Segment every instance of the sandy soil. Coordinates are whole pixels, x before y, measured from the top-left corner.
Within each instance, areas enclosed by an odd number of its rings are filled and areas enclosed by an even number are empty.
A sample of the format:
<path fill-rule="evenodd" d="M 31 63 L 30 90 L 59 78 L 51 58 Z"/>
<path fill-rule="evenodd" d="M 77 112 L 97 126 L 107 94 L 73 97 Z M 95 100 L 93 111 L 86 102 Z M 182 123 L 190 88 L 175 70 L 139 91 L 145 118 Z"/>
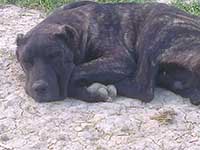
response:
<path fill-rule="evenodd" d="M 68 99 L 62 102 L 57 102 L 41 104 L 35 102 L 25 94 L 23 89 L 24 81 L 24 76 L 15 57 L 15 39 L 17 33 L 24 33 L 43 19 L 44 15 L 39 11 L 23 9 L 15 6 L 0 6 L 0 150 L 91 150 L 129 150 L 196 150 L 200 150 L 200 107 L 194 106 L 190 104 L 188 99 L 185 99 L 171 92 L 157 88 L 154 100 L 151 103 L 145 104 L 138 100 L 119 97 L 113 100 L 113 102 L 89 104 L 78 100 Z"/>

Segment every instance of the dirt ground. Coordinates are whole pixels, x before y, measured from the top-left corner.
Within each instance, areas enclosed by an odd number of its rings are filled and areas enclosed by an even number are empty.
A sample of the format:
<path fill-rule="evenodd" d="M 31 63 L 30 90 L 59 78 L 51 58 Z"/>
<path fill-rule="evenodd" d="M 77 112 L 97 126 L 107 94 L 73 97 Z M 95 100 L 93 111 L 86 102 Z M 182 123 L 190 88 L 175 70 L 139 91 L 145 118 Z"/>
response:
<path fill-rule="evenodd" d="M 169 91 L 157 89 L 154 100 L 150 103 L 146 104 L 138 100 L 119 97 L 110 102 L 102 103 L 86 103 L 78 100 L 68 99 L 62 102 L 45 103 L 41 104 L 37 103 L 32 99 L 26 95 L 23 89 L 24 81 L 24 75 L 16 60 L 15 53 L 15 39 L 17 33 L 25 33 L 45 17 L 40 11 L 25 9 L 10 5 L 4 6 L 0 6 L 0 150 L 130 150 L 200 150 L 200 107 L 191 105 L 188 99 L 185 99 Z"/>

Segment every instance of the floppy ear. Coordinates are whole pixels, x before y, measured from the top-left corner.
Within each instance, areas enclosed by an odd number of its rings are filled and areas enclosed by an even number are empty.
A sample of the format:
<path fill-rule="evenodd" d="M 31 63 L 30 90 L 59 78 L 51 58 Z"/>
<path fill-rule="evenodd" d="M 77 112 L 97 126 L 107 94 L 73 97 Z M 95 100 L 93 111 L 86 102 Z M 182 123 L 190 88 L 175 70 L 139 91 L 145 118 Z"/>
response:
<path fill-rule="evenodd" d="M 17 35 L 16 42 L 17 46 L 19 46 L 23 44 L 24 44 L 25 41 L 24 34 L 20 34 L 22 33 L 18 34 Z"/>
<path fill-rule="evenodd" d="M 25 43 L 25 39 L 24 34 L 20 34 L 22 33 L 18 34 L 17 35 L 16 42 L 17 46 L 19 46 L 23 45 Z M 19 61 L 19 47 L 17 47 L 17 48 L 15 53 L 18 61 Z"/>
<path fill-rule="evenodd" d="M 78 33 L 76 29 L 73 27 L 69 25 L 61 25 L 63 26 L 59 26 L 59 28 L 58 32 L 55 33 L 55 37 L 56 36 L 64 40 L 66 40 L 64 41 L 68 43 L 67 44 L 71 45 L 73 41 L 73 45 L 75 41 L 76 42 L 78 37 Z"/>

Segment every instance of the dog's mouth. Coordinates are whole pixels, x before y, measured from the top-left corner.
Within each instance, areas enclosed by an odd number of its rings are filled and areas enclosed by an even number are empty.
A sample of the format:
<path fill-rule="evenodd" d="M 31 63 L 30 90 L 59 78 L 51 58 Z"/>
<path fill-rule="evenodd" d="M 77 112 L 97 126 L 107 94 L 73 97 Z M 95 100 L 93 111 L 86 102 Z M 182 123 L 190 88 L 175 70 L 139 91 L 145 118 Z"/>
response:
<path fill-rule="evenodd" d="M 43 93 L 37 93 L 33 91 L 31 91 L 25 90 L 27 94 L 31 97 L 37 102 L 47 102 L 60 101 L 65 99 L 67 97 L 64 95 L 59 94 L 59 92 L 57 93 L 53 92 L 55 91 L 50 92 L 52 91 L 48 91 Z"/>
<path fill-rule="evenodd" d="M 25 91 L 25 92 L 37 102 L 48 102 L 59 101 L 63 100 L 68 97 L 68 93 L 70 86 L 70 81 L 73 75 L 74 70 L 75 66 L 74 64 L 69 64 L 67 65 L 66 66 L 66 72 L 60 73 L 60 75 L 58 74 L 54 74 L 50 80 L 50 78 L 40 79 L 35 81 L 31 84 L 30 85 L 31 80 L 26 80 Z"/>

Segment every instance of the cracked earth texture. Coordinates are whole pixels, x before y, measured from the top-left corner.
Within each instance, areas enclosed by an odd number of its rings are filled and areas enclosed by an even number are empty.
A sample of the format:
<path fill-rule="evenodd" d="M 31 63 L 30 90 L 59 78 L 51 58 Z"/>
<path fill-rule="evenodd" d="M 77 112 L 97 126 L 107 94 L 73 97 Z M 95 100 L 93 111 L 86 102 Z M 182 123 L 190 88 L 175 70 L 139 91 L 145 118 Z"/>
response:
<path fill-rule="evenodd" d="M 0 150 L 130 150 L 200 150 L 200 107 L 191 105 L 188 99 L 185 99 L 169 91 L 161 89 L 156 89 L 154 100 L 150 103 L 145 104 L 138 100 L 118 97 L 111 102 L 99 103 L 86 103 L 78 100 L 70 99 L 66 99 L 65 101 L 39 104 L 25 94 L 23 89 L 24 83 L 24 75 L 16 60 L 15 54 L 15 39 L 17 33 L 25 33 L 42 20 L 45 16 L 40 11 L 25 9 L 10 5 L 0 6 Z"/>

